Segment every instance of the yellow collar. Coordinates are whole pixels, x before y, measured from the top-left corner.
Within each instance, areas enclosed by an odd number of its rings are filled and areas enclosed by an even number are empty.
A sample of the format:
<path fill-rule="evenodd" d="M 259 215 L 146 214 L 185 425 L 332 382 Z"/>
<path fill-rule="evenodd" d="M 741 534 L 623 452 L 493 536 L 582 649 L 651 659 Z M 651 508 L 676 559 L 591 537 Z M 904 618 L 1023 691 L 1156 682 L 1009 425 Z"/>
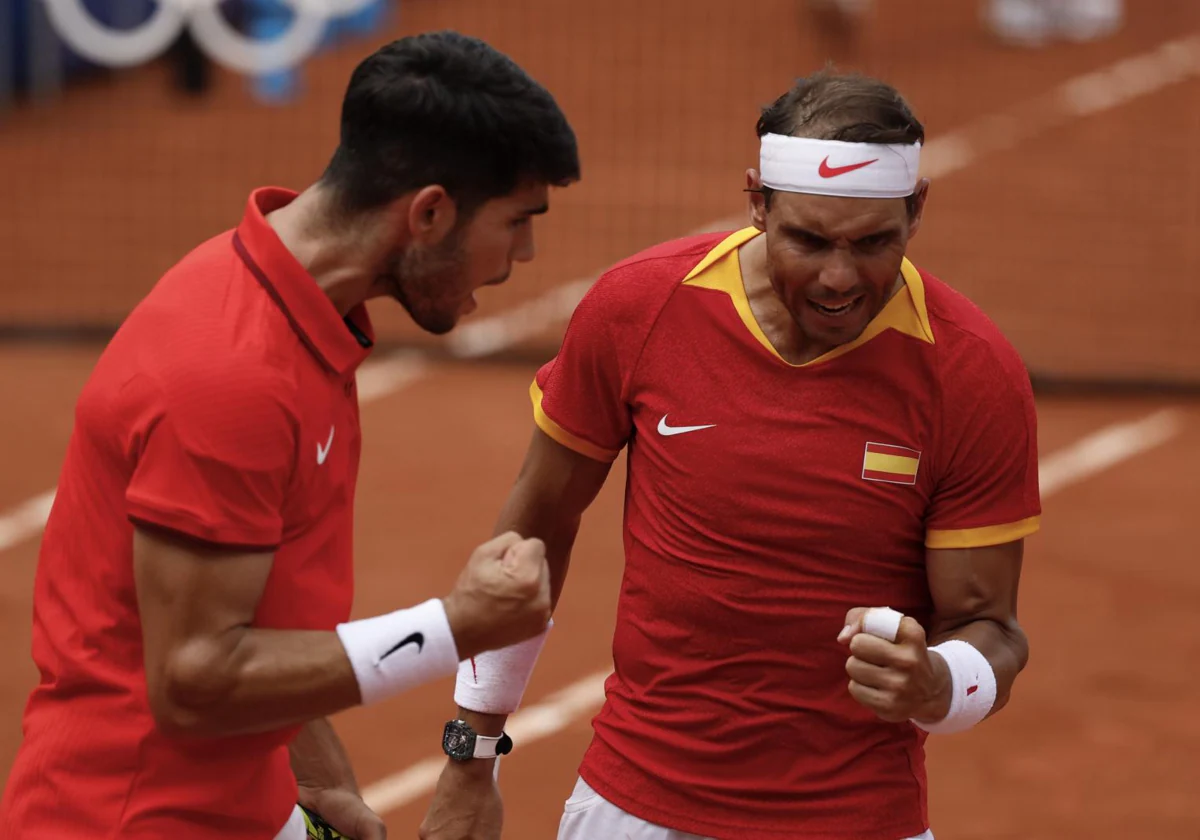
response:
<path fill-rule="evenodd" d="M 932 344 L 934 340 L 926 306 L 924 285 L 920 274 L 907 258 L 902 261 L 901 272 L 905 284 L 867 326 L 859 337 L 801 365 L 792 365 L 784 360 L 766 337 L 752 312 L 746 295 L 737 254 L 739 247 L 761 233 L 756 228 L 748 227 L 732 233 L 705 256 L 684 279 L 683 284 L 725 292 L 729 295 L 742 321 L 755 338 L 777 358 L 794 367 L 803 367 L 830 360 L 862 345 L 887 329 L 892 329 Z"/>

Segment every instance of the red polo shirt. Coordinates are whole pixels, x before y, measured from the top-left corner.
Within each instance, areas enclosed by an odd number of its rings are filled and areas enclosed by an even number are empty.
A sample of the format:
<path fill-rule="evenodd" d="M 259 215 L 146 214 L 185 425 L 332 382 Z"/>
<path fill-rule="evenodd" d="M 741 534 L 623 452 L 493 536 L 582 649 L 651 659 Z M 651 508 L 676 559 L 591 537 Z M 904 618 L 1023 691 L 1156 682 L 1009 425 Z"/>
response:
<path fill-rule="evenodd" d="M 558 356 L 538 373 L 532 389 L 537 423 L 547 434 L 584 455 L 607 461 L 628 446 L 624 572 L 613 647 L 614 670 L 580 774 L 603 797 L 647 821 L 707 837 L 899 840 L 927 829 L 923 733 L 908 723 L 885 723 L 849 696 L 844 666 L 849 652 L 836 639 L 850 607 L 888 605 L 927 623 L 932 607 L 925 565 L 926 549 L 986 546 L 1022 538 L 1038 529 L 1036 422 L 1029 380 L 1019 357 L 991 322 L 965 298 L 905 260 L 903 286 L 859 338 L 805 365 L 791 365 L 771 346 L 750 310 L 740 271 L 738 248 L 758 233 L 750 229 L 668 243 L 632 258 L 603 275 L 575 312 Z"/>
<path fill-rule="evenodd" d="M 212 544 L 274 552 L 274 564 L 254 621 L 257 627 L 330 630 L 350 616 L 352 597 L 352 510 L 360 447 L 355 370 L 368 354 L 373 330 L 361 306 L 344 319 L 270 228 L 263 215 L 288 203 L 296 194 L 272 188 L 253 193 L 240 226 L 199 246 L 166 274 L 124 323 L 101 357 L 77 404 L 76 422 L 41 549 L 34 593 L 33 657 L 42 675 L 27 704 L 22 743 L 0 809 L 0 837 L 66 840 L 161 838 L 271 838 L 283 826 L 296 800 L 287 747 L 297 729 L 211 740 L 167 737 L 157 729 L 148 706 L 132 560 L 133 523 L 145 523 Z"/>

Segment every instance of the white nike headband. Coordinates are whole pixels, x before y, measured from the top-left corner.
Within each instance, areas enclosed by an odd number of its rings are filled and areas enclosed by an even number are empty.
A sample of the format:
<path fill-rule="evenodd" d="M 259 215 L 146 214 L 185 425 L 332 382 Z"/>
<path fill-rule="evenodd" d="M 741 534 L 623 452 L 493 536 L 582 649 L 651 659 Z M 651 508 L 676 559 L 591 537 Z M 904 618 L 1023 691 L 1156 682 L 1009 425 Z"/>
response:
<path fill-rule="evenodd" d="M 856 198 L 897 198 L 912 195 L 917 186 L 921 144 L 889 145 L 845 142 L 766 134 L 761 138 L 760 155 L 760 174 L 763 185 L 779 191 Z"/>

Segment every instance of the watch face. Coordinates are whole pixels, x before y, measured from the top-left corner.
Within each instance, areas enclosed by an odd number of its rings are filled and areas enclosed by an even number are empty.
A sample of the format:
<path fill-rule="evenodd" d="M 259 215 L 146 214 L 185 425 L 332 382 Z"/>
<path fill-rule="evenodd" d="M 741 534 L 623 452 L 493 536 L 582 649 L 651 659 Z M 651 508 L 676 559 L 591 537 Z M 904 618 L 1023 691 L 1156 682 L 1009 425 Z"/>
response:
<path fill-rule="evenodd" d="M 451 722 L 446 725 L 443 738 L 443 747 L 445 752 L 449 757 L 459 760 L 464 760 L 472 757 L 474 749 L 474 733 L 464 724 L 457 722 Z"/>

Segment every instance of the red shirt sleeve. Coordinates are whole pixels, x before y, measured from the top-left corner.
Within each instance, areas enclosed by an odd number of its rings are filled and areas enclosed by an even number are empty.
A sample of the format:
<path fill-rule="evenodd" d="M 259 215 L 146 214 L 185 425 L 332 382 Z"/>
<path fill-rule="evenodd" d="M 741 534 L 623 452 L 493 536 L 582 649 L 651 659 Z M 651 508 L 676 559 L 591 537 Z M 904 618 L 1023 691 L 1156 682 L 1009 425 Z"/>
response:
<path fill-rule="evenodd" d="M 942 430 L 939 451 L 939 476 L 926 523 L 926 545 L 931 548 L 966 548 L 1000 544 L 1020 539 L 1038 530 L 1041 510 L 1038 477 L 1037 429 L 1035 404 L 1028 374 L 1016 353 L 1009 347 L 996 347 L 978 338 L 954 354 L 948 371 L 942 378 Z"/>
<path fill-rule="evenodd" d="M 689 271 L 729 234 L 717 232 L 662 243 L 616 264 L 596 281 L 574 311 L 558 354 L 538 371 L 530 389 L 537 425 L 549 436 L 580 454 L 602 461 L 614 460 L 633 432 L 631 391 L 638 361 L 656 320 Z"/>
<path fill-rule="evenodd" d="M 208 369 L 179 371 L 167 384 L 142 380 L 136 387 L 142 390 L 141 407 L 128 447 L 135 465 L 126 493 L 127 514 L 135 522 L 161 527 L 210 543 L 268 550 L 282 543 L 284 498 L 294 467 L 298 441 L 295 423 L 282 388 L 264 372 L 250 373 L 215 364 Z"/>
<path fill-rule="evenodd" d="M 558 354 L 539 370 L 531 387 L 535 419 L 542 431 L 560 443 L 586 456 L 603 461 L 614 460 L 631 434 L 632 418 L 626 399 L 626 386 L 636 351 L 630 352 L 629 343 L 636 340 L 630 333 L 629 325 L 621 323 L 621 291 L 612 277 L 606 276 L 596 282 L 574 311 Z"/>

